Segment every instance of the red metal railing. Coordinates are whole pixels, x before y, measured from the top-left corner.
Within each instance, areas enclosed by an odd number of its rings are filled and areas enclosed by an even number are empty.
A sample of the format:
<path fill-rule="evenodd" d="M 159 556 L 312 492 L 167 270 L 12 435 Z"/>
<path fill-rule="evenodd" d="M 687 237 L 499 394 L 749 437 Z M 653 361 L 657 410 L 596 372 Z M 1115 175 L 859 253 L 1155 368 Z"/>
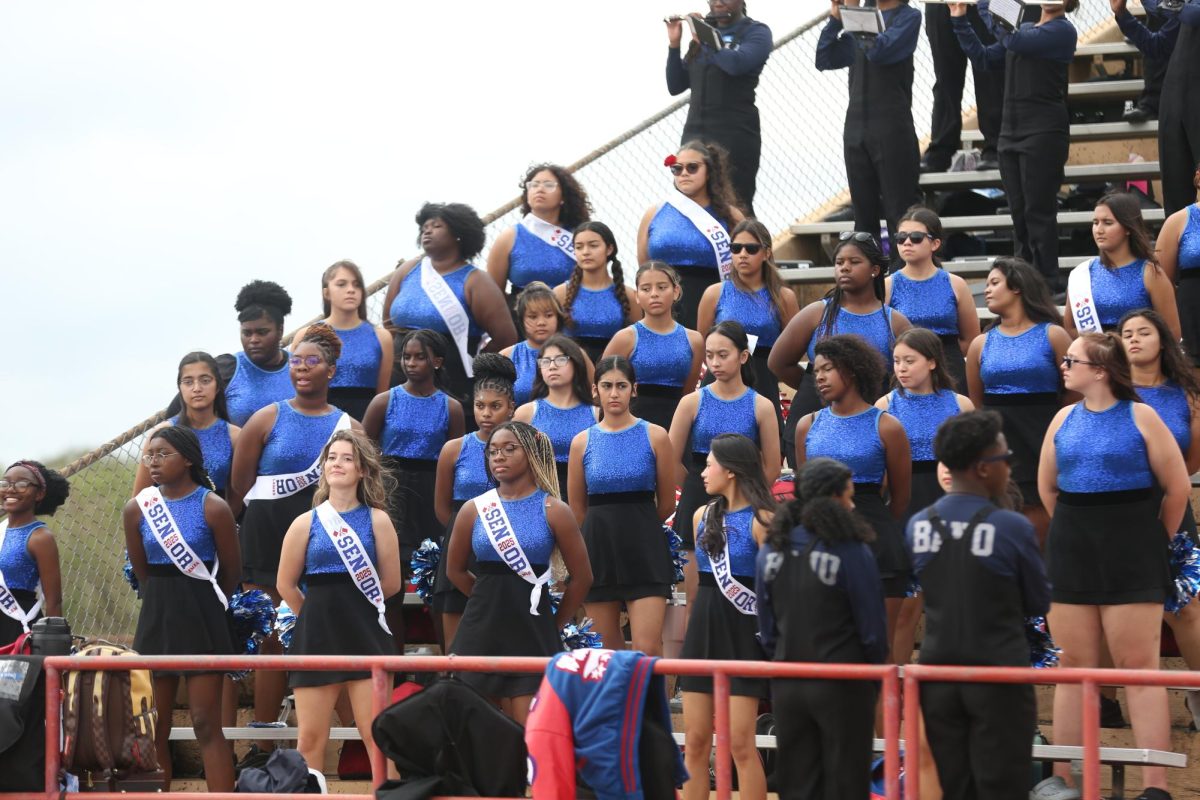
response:
<path fill-rule="evenodd" d="M 45 658 L 46 690 L 46 751 L 44 792 L 0 793 L 10 800 L 54 800 L 61 797 L 102 800 L 161 800 L 161 793 L 64 793 L 59 792 L 61 679 L 63 671 L 151 669 L 232 671 L 250 669 L 300 671 L 341 670 L 371 670 L 374 716 L 389 704 L 391 672 L 514 672 L 541 673 L 549 659 L 432 656 L 355 657 L 349 656 L 313 656 L 75 657 L 58 656 Z M 900 800 L 900 668 L 892 665 L 855 665 L 662 659 L 655 666 L 655 674 L 711 676 L 713 680 L 717 797 L 726 800 L 732 797 L 729 703 L 729 676 L 768 678 L 881 681 L 884 716 L 885 789 L 888 800 Z M 1098 688 L 1102 685 L 1200 687 L 1200 673 L 1102 669 L 1050 669 L 909 665 L 903 671 L 906 742 L 919 742 L 919 683 L 924 682 L 971 682 L 1023 684 L 1080 684 L 1082 688 L 1084 772 L 1083 797 L 1098 798 L 1100 784 Z M 905 799 L 919 798 L 919 754 L 914 746 L 905 750 Z M 219 800 L 266 800 L 287 795 L 235 793 L 176 793 L 183 796 Z M 375 787 L 385 779 L 385 758 L 374 746 L 370 754 Z M 350 800 L 371 800 L 373 795 L 342 795 Z"/>

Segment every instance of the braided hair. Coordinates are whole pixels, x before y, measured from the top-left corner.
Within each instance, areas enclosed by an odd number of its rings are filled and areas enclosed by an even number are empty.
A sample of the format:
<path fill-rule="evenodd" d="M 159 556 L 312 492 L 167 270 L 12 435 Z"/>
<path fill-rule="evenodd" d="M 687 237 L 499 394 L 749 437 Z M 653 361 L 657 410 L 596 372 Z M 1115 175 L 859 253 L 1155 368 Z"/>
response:
<path fill-rule="evenodd" d="M 327 364 L 335 366 L 342 350 L 342 342 L 340 338 L 329 324 L 322 320 L 311 325 L 306 329 L 304 337 L 295 344 L 311 343 L 320 349 Z"/>
<path fill-rule="evenodd" d="M 176 387 L 178 387 L 182 379 L 183 369 L 187 366 L 198 363 L 205 364 L 216 381 L 217 391 L 215 396 L 213 409 L 216 417 L 225 421 L 229 421 L 224 381 L 215 358 L 206 352 L 200 351 L 195 351 L 185 355 L 178 364 Z M 176 424 L 185 427 L 193 427 L 188 415 L 187 405 L 181 402 Z"/>
<path fill-rule="evenodd" d="M 611 265 L 612 289 L 622 311 L 622 319 L 627 320 L 630 315 L 630 303 L 625 289 L 623 269 L 618 256 L 619 249 L 613 232 L 607 225 L 599 221 L 589 220 L 576 227 L 573 232 L 573 237 L 577 237 L 580 233 L 591 231 L 599 235 L 607 246 L 613 250 L 610 255 Z M 583 270 L 576 264 L 572 271 L 567 287 L 564 310 L 567 325 L 573 325 L 572 311 L 575 300 L 582 284 Z"/>
<path fill-rule="evenodd" d="M 155 439 L 161 439 L 174 448 L 186 462 L 190 462 L 189 475 L 196 484 L 215 492 L 216 488 L 204 465 L 202 448 L 198 438 L 194 431 L 189 428 L 176 426 L 169 426 L 160 429 L 153 434 L 151 441 Z"/>
<path fill-rule="evenodd" d="M 830 458 L 818 458 L 808 461 L 794 477 L 795 498 L 782 506 L 775 515 L 770 526 L 767 544 L 775 550 L 782 551 L 789 548 L 791 530 L 802 525 L 812 534 L 825 542 L 848 541 L 873 542 L 875 535 L 873 529 L 861 518 L 842 505 L 835 497 L 846 490 L 852 479 L 852 471 L 847 465 Z"/>
<path fill-rule="evenodd" d="M 431 362 L 435 357 L 443 360 L 443 366 L 433 368 L 433 383 L 436 388 L 445 392 L 449 393 L 449 387 L 444 365 L 447 353 L 446 340 L 442 335 L 429 329 L 419 329 L 408 332 L 401 340 L 399 350 L 401 357 L 408 343 L 415 342 L 421 346 L 424 357 Z M 401 371 L 403 371 L 403 360 L 401 359 Z"/>
<path fill-rule="evenodd" d="M 282 330 L 284 319 L 292 310 L 292 299 L 285 289 L 274 281 L 254 280 L 241 288 L 235 302 L 235 309 L 238 313 L 238 321 L 243 323 L 267 316 Z"/>
<path fill-rule="evenodd" d="M 514 384 L 517 378 L 517 373 L 515 365 L 510 359 L 496 353 L 484 352 L 477 355 L 473 360 L 472 364 L 474 375 L 474 390 L 476 394 L 485 390 L 492 391 L 507 397 L 515 404 L 515 393 Z"/>
<path fill-rule="evenodd" d="M 44 493 L 42 499 L 36 503 L 33 511 L 36 516 L 52 516 L 56 511 L 66 500 L 70 493 L 70 486 L 68 480 L 58 471 L 50 468 L 41 462 L 34 460 L 20 460 L 10 465 L 5 472 L 15 467 L 22 467 L 31 473 L 39 484 Z"/>
<path fill-rule="evenodd" d="M 868 261 L 878 269 L 872 284 L 875 297 L 883 304 L 885 296 L 885 280 L 888 269 L 887 260 L 875 238 L 870 234 L 858 232 L 847 235 L 836 247 L 833 255 L 835 263 L 839 253 L 848 246 L 856 247 Z M 814 331 L 814 339 L 819 339 L 833 335 L 835 324 L 843 302 L 844 292 L 840 286 L 836 285 L 825 296 L 826 304 L 821 318 Z"/>
<path fill-rule="evenodd" d="M 733 473 L 738 489 L 749 503 L 756 519 L 765 526 L 769 521 L 760 516 L 760 512 L 773 510 L 776 504 L 763 472 L 760 451 L 755 443 L 741 434 L 724 433 L 712 438 L 710 453 L 719 466 Z M 707 506 L 703 518 L 704 530 L 698 543 L 710 557 L 716 558 L 720 556 L 726 544 L 724 517 L 728 510 L 728 500 L 723 496 L 719 496 Z"/>
<path fill-rule="evenodd" d="M 515 437 L 527 456 L 534 482 L 539 489 L 561 500 L 561 491 L 559 486 L 555 458 L 552 443 L 547 435 L 527 423 L 516 421 L 507 421 L 496 426 L 488 437 L 487 447 L 491 447 L 491 440 L 502 430 L 507 430 Z M 487 475 L 494 480 L 490 470 L 490 462 L 487 462 Z"/>
<path fill-rule="evenodd" d="M 383 468 L 380 452 L 375 443 L 363 432 L 350 429 L 335 431 L 321 451 L 320 460 L 322 471 L 313 500 L 313 508 L 317 507 L 328 499 L 330 490 L 324 470 L 324 465 L 333 443 L 343 441 L 350 443 L 354 453 L 355 461 L 360 473 L 360 479 L 356 491 L 356 497 L 361 504 L 374 509 L 387 510 L 389 491 L 388 477 Z"/>

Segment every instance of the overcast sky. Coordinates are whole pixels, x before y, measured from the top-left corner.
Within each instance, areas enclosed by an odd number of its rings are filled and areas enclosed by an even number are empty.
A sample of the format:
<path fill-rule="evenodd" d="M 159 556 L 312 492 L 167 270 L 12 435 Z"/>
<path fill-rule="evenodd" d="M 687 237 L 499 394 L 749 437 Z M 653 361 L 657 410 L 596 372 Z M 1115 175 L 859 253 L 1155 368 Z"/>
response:
<path fill-rule="evenodd" d="M 233 302 L 239 287 L 252 278 L 276 279 L 292 292 L 297 304 L 289 328 L 319 312 L 319 273 L 331 262 L 350 257 L 374 280 L 413 250 L 415 211 L 424 200 L 462 200 L 485 213 L 515 195 L 518 177 L 534 161 L 571 162 L 670 102 L 662 76 L 666 45 L 661 16 L 701 4 L 652 0 L 621 3 L 565 2 L 276 2 L 184 4 L 157 2 L 7 2 L 0 5 L 0 290 L 5 325 L 0 458 L 49 457 L 69 448 L 95 447 L 161 407 L 172 392 L 176 362 L 187 350 L 231 351 L 239 349 Z M 753 0 L 750 10 L 779 36 L 826 8 L 819 0 Z"/>

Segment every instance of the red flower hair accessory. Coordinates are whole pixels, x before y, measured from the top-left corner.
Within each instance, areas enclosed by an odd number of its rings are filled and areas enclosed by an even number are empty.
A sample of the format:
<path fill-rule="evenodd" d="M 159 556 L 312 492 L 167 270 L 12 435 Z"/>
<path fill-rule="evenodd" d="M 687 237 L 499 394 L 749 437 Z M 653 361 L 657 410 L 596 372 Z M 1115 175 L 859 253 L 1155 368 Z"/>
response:
<path fill-rule="evenodd" d="M 670 167 L 677 163 L 677 158 L 675 154 L 669 154 L 664 160 L 664 166 Z"/>

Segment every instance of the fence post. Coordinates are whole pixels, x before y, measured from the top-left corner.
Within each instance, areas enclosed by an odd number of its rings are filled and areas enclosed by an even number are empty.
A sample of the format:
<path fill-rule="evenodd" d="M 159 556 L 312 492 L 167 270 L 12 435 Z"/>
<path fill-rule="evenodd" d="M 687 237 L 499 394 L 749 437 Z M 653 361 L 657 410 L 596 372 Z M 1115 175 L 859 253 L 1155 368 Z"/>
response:
<path fill-rule="evenodd" d="M 729 800 L 732 796 L 731 753 L 730 746 L 730 683 L 728 673 L 718 669 L 713 673 L 713 695 L 716 738 L 716 791 L 718 800 Z"/>
<path fill-rule="evenodd" d="M 59 785 L 58 774 L 60 765 L 61 675 L 57 667 L 46 665 L 44 669 L 45 673 L 45 704 L 46 709 L 45 730 L 45 752 L 44 785 L 47 800 L 55 800 L 59 795 Z"/>
<path fill-rule="evenodd" d="M 905 744 L 904 758 L 905 776 L 905 791 L 904 796 L 906 800 L 919 800 L 920 794 L 920 728 L 921 714 L 919 700 L 919 690 L 920 666 L 909 664 L 904 667 L 903 693 Z"/>
<path fill-rule="evenodd" d="M 899 781 L 900 698 L 899 667 L 893 665 L 885 675 L 882 686 L 883 692 L 884 727 L 885 747 L 884 751 L 885 763 L 885 793 L 888 800 L 900 800 Z"/>
<path fill-rule="evenodd" d="M 371 725 L 387 706 L 390 696 L 388 679 L 390 674 L 382 666 L 373 665 L 371 670 L 372 688 L 372 708 Z M 386 779 L 386 759 L 372 736 L 372 741 L 369 753 L 374 788 L 378 789 Z"/>
<path fill-rule="evenodd" d="M 1083 746 L 1084 752 L 1083 775 L 1083 798 L 1099 798 L 1100 776 L 1099 744 L 1100 734 L 1100 713 L 1099 706 L 1100 700 L 1099 685 L 1095 680 L 1083 680 L 1081 688 Z"/>

